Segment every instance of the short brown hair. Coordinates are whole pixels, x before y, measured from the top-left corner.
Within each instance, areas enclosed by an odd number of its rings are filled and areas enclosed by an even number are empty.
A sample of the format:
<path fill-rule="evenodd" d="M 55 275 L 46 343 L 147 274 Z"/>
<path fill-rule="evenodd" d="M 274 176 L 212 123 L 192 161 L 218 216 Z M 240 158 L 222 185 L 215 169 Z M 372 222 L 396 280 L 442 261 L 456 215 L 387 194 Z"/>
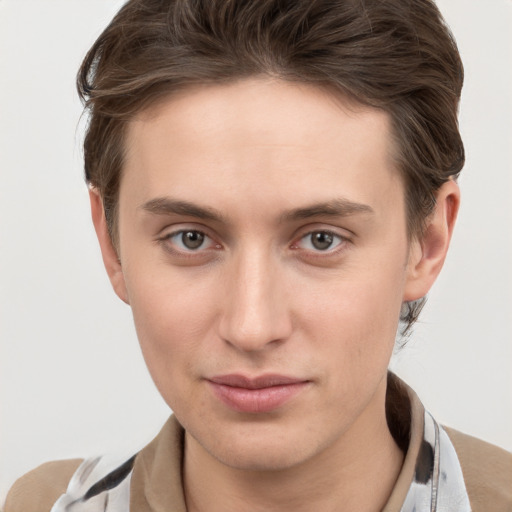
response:
<path fill-rule="evenodd" d="M 464 151 L 458 128 L 457 113 L 463 79 L 463 68 L 455 42 L 435 4 L 427 0 L 129 0 L 96 41 L 85 58 L 78 75 L 78 90 L 90 115 L 84 143 L 85 173 L 88 183 L 97 188 L 102 197 L 110 235 L 117 244 L 117 202 L 123 162 L 125 124 L 138 113 L 163 96 L 193 84 L 226 82 L 258 75 L 269 75 L 286 80 L 327 86 L 362 104 L 382 109 L 389 113 L 392 123 L 397 165 L 405 186 L 408 234 L 420 236 L 425 220 L 434 208 L 436 191 L 445 181 L 458 176 L 464 162 Z M 409 328 L 419 311 L 411 307 L 406 321 Z"/>

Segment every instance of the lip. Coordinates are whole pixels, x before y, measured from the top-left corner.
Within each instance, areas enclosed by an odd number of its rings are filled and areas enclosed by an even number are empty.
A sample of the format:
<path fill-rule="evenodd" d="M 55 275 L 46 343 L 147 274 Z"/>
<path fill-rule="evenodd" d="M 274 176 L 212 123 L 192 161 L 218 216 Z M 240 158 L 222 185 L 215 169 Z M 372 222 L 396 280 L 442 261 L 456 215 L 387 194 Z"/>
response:
<path fill-rule="evenodd" d="M 248 377 L 238 374 L 228 374 L 230 375 L 215 376 L 207 380 L 217 398 L 230 408 L 238 412 L 251 413 L 261 413 L 270 412 L 279 408 L 298 394 L 308 385 L 310 381 L 282 375 L 270 374 L 254 377 Z"/>

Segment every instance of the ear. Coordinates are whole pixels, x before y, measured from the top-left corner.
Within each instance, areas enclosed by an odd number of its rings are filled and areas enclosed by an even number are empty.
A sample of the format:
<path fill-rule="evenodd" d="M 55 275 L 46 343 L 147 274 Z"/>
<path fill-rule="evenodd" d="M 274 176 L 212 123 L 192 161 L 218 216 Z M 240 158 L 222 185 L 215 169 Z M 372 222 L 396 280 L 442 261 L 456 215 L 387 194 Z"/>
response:
<path fill-rule="evenodd" d="M 105 268 L 115 292 L 125 303 L 129 304 L 128 295 L 126 288 L 122 266 L 116 250 L 113 245 L 108 229 L 102 200 L 98 191 L 94 188 L 90 188 L 89 193 L 92 219 L 99 243 Z"/>
<path fill-rule="evenodd" d="M 455 223 L 460 202 L 460 191 L 456 182 L 450 179 L 441 186 L 436 196 L 436 208 L 428 218 L 424 233 L 421 239 L 415 239 L 411 244 L 409 255 L 407 277 L 403 300 L 412 301 L 422 298 L 427 294 L 440 272 L 445 260 Z"/>

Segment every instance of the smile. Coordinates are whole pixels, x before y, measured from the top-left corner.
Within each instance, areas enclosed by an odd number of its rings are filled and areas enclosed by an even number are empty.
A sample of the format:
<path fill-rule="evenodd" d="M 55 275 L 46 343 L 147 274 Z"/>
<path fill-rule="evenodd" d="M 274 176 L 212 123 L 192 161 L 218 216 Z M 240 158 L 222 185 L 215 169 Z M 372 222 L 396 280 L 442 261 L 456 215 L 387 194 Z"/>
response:
<path fill-rule="evenodd" d="M 303 390 L 311 381 L 276 375 L 264 375 L 253 379 L 240 375 L 228 375 L 213 377 L 208 382 L 216 397 L 233 410 L 246 413 L 263 413 L 270 412 L 282 406 Z"/>

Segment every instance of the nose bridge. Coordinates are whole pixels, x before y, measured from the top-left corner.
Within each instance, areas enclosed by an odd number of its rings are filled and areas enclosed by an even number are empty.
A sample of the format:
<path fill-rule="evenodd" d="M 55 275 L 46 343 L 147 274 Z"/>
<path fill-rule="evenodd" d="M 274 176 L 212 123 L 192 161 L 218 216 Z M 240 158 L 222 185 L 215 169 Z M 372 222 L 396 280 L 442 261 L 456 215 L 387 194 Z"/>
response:
<path fill-rule="evenodd" d="M 279 264 L 275 256 L 262 248 L 248 246 L 239 252 L 227 277 L 227 295 L 221 321 L 221 336 L 228 342 L 241 350 L 248 351 L 260 350 L 270 343 L 283 340 L 290 335 L 291 324 L 282 281 L 283 275 L 279 268 Z"/>

